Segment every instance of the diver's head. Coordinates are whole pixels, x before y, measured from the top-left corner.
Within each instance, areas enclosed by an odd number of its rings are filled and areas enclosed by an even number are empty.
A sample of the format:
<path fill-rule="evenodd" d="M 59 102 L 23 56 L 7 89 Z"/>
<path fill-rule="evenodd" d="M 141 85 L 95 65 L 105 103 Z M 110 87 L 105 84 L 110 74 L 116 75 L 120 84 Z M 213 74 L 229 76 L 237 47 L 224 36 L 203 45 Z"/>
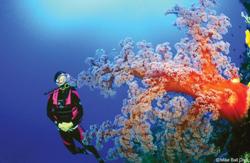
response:
<path fill-rule="evenodd" d="M 62 71 L 58 71 L 55 75 L 54 77 L 54 81 L 55 81 L 58 87 L 62 87 L 63 85 L 67 84 L 69 76 L 69 74 L 66 74 L 68 73 Z"/>

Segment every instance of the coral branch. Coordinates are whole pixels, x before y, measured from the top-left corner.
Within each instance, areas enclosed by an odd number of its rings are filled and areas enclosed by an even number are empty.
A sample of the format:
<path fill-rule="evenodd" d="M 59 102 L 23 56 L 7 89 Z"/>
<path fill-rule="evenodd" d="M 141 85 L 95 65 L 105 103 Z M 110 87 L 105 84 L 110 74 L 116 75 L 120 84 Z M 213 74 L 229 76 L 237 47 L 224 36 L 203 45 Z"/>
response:
<path fill-rule="evenodd" d="M 168 160 L 174 162 L 176 158 L 185 160 L 190 159 L 200 160 L 203 156 L 216 155 L 218 152 L 213 144 L 208 145 L 211 138 L 212 133 L 216 132 L 210 122 L 224 118 L 233 123 L 237 122 L 244 118 L 248 110 L 250 97 L 249 88 L 238 81 L 238 68 L 234 66 L 227 55 L 229 52 L 229 43 L 222 41 L 222 35 L 227 33 L 227 29 L 230 25 L 229 18 L 222 14 L 217 16 L 210 8 L 215 5 L 215 1 L 211 0 L 200 0 L 200 6 L 187 9 L 176 6 L 165 14 L 175 14 L 177 18 L 175 23 L 178 28 L 187 30 L 187 36 L 179 41 L 175 46 L 177 53 L 173 55 L 168 42 L 157 45 L 155 50 L 151 44 L 145 41 L 141 41 L 136 44 L 138 51 L 134 52 L 136 48 L 132 39 L 127 38 L 120 43 L 122 49 L 120 55 L 115 58 L 114 61 L 109 60 L 103 49 L 98 51 L 98 58 L 88 58 L 89 69 L 80 73 L 78 77 L 78 86 L 88 85 L 93 88 L 98 88 L 106 95 L 114 95 L 114 88 L 126 84 L 129 86 L 128 97 L 124 102 L 121 115 L 117 116 L 113 124 L 106 122 L 100 128 L 94 127 L 88 132 L 86 132 L 86 142 L 91 141 L 90 137 L 97 132 L 97 144 L 99 147 L 103 140 L 107 141 L 113 138 L 115 141 L 115 147 L 109 151 L 109 158 L 120 156 L 132 162 L 142 162 L 146 156 L 158 157 L 164 160 Z M 172 97 L 166 97 L 173 92 L 179 95 Z M 189 102 L 188 98 L 195 99 Z"/>

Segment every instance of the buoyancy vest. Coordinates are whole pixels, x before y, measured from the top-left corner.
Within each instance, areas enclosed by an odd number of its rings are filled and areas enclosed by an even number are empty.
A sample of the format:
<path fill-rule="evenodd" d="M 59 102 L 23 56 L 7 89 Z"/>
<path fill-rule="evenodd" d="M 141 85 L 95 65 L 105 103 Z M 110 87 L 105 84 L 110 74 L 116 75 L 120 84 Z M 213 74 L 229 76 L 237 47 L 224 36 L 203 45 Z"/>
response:
<path fill-rule="evenodd" d="M 79 98 L 77 91 L 73 90 L 70 87 L 69 90 L 68 95 L 66 99 L 59 99 L 59 89 L 54 90 L 52 96 L 53 106 L 52 111 L 54 115 L 54 118 L 59 122 L 69 122 L 75 119 L 78 113 L 78 109 L 76 105 L 76 102 L 72 101 L 72 94 L 73 94 Z"/>

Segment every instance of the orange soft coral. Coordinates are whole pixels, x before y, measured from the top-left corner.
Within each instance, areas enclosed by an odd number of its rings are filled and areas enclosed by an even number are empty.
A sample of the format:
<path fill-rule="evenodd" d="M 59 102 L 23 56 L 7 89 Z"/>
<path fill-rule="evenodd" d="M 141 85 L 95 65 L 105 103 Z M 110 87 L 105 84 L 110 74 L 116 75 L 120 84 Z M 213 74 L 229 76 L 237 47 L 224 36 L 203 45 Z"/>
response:
<path fill-rule="evenodd" d="M 78 77 L 78 86 L 88 85 L 94 88 L 99 88 L 103 92 L 109 95 L 114 93 L 113 88 L 126 83 L 129 87 L 128 92 L 128 99 L 124 100 L 123 106 L 121 110 L 122 114 L 116 118 L 117 126 L 116 132 L 104 131 L 110 134 L 115 133 L 112 137 L 117 137 L 115 151 L 132 162 L 138 162 L 142 161 L 138 154 L 147 154 L 164 149 L 164 159 L 168 159 L 173 162 L 171 153 L 177 151 L 190 158 L 199 160 L 202 156 L 216 154 L 217 152 L 213 144 L 208 143 L 210 139 L 213 128 L 210 122 L 212 120 L 217 120 L 221 117 L 226 119 L 233 123 L 236 123 L 244 118 L 248 113 L 250 95 L 249 91 L 249 87 L 239 82 L 238 68 L 231 62 L 228 56 L 230 44 L 222 40 L 222 35 L 227 33 L 227 29 L 230 25 L 229 18 L 222 14 L 218 15 L 209 9 L 214 4 L 214 0 L 200 0 L 200 6 L 187 9 L 177 6 L 165 13 L 177 15 L 176 26 L 187 31 L 187 36 L 175 44 L 176 52 L 174 56 L 168 42 L 157 45 L 155 50 L 151 44 L 145 41 L 137 43 L 138 52 L 134 52 L 134 43 L 129 37 L 120 43 L 122 49 L 119 55 L 115 57 L 114 62 L 110 61 L 103 50 L 98 59 L 89 58 L 88 61 L 90 65 L 89 69 L 80 73 Z M 176 92 L 186 94 L 174 98 L 168 101 L 165 95 L 170 92 Z M 155 133 L 152 129 L 153 125 L 160 126 L 160 130 Z M 193 101 L 189 103 L 185 95 L 193 96 Z M 154 101 L 160 101 L 160 106 L 153 106 Z"/>

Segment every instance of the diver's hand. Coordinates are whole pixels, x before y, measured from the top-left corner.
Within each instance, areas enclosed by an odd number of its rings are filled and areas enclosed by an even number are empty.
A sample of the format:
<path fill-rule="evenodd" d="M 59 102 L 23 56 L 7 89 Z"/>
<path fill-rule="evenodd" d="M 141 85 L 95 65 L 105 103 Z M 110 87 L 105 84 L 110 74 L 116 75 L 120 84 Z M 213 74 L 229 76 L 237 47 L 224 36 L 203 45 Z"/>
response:
<path fill-rule="evenodd" d="M 73 123 L 71 122 L 63 122 L 58 124 L 58 128 L 65 132 L 66 132 L 71 128 L 73 127 Z"/>
<path fill-rule="evenodd" d="M 68 123 L 63 122 L 58 124 L 58 128 L 63 131 L 66 132 L 70 129 L 69 128 L 67 124 Z"/>
<path fill-rule="evenodd" d="M 69 129 L 73 127 L 73 123 L 71 122 L 67 122 L 69 123 L 65 123 L 65 124 L 67 127 Z"/>
<path fill-rule="evenodd" d="M 59 123 L 58 126 L 59 129 L 65 132 L 68 132 L 65 130 L 68 130 L 64 127 L 63 123 Z"/>

